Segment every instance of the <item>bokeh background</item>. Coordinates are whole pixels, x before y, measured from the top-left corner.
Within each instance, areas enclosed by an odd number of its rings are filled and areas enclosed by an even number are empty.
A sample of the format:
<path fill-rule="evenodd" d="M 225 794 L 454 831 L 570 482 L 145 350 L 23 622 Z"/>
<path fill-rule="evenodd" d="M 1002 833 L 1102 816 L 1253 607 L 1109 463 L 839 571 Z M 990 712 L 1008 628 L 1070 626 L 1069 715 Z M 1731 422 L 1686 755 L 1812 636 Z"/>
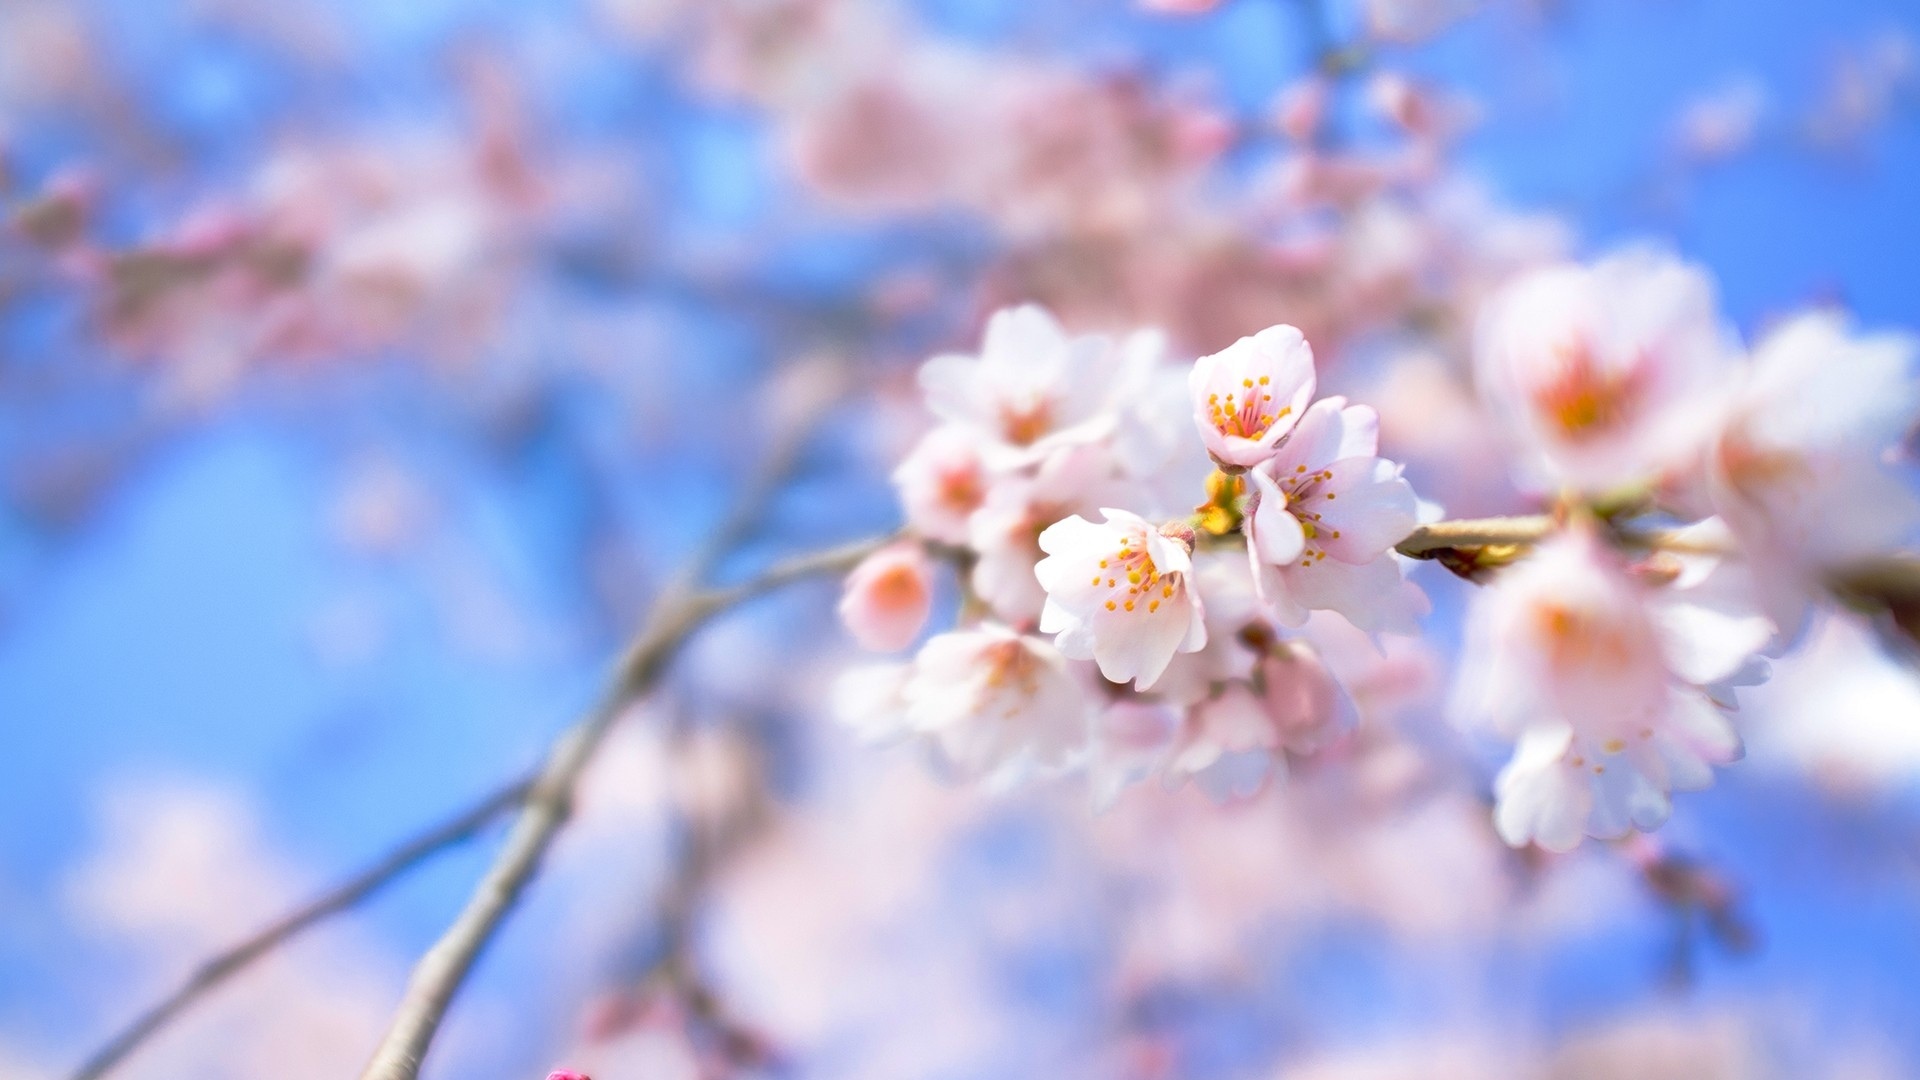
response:
<path fill-rule="evenodd" d="M 1505 478 L 1453 452 L 1460 311 L 1506 267 L 1654 236 L 1709 268 L 1743 331 L 1808 301 L 1845 303 L 1867 327 L 1920 327 L 1920 13 L 1898 0 L 1227 0 L 1192 13 L 1095 0 L 179 3 L 0 3 L 0 1078 L 57 1077 L 200 958 L 529 765 L 592 697 L 617 647 L 764 460 L 825 408 L 725 574 L 897 522 L 885 473 L 923 423 L 910 388 L 920 358 L 971 341 L 992 305 L 1035 296 L 1094 329 L 1160 322 L 1193 354 L 1282 319 L 1308 326 L 1336 385 L 1372 392 L 1420 490 L 1462 514 L 1516 508 Z M 458 1002 L 429 1076 L 527 1078 L 566 1064 L 604 1079 L 732 1075 L 828 1077 L 1899 1077 L 1920 1073 L 1920 681 L 1852 624 L 1828 619 L 1748 709 L 1750 758 L 1680 805 L 1657 850 L 1594 845 L 1552 860 L 1505 851 L 1486 824 L 1487 758 L 1439 717 L 1463 585 L 1435 574 L 1432 639 L 1365 668 L 1378 744 L 1242 806 L 1147 791 L 1096 817 L 1079 787 L 992 793 L 947 783 L 911 754 L 858 747 L 819 707 L 852 647 L 831 623 L 832 585 L 805 586 L 716 624 L 606 749 L 556 857 Z M 447 854 L 240 979 L 127 1064 L 128 1077 L 353 1076 L 418 954 L 446 923 L 488 859 L 493 834 Z M 1284 132 L 1288 92 L 1328 68 L 1326 125 L 1307 141 Z M 1678 865 L 1709 899 L 1667 887 Z"/>

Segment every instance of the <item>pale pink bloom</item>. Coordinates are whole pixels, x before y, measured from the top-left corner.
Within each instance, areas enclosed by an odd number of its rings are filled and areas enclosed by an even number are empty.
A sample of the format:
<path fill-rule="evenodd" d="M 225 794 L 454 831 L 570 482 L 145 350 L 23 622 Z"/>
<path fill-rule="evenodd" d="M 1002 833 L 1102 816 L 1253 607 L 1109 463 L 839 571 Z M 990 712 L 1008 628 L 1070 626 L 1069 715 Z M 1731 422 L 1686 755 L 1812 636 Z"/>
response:
<path fill-rule="evenodd" d="M 1141 7 L 1150 10 L 1178 14 L 1198 14 L 1207 12 L 1218 6 L 1220 0 L 1137 0 Z"/>
<path fill-rule="evenodd" d="M 1034 569 L 1048 595 L 1039 626 L 1042 633 L 1053 633 L 1062 652 L 1075 659 L 1093 659 L 1109 682 L 1134 682 L 1136 689 L 1147 690 L 1158 680 L 1176 653 L 1199 651 L 1207 641 L 1202 601 L 1190 584 L 1192 533 L 1170 526 L 1162 530 L 1126 510 L 1102 509 L 1106 522 L 1097 525 L 1077 515 L 1054 524 L 1041 534 L 1039 544 L 1049 554 Z"/>
<path fill-rule="evenodd" d="M 1481 391 L 1526 454 L 1526 480 L 1541 488 L 1568 486 L 1593 494 L 1654 481 L 1695 452 L 1730 371 L 1733 353 L 1716 309 L 1713 285 L 1704 272 L 1654 249 L 1636 248 L 1606 258 L 1590 266 L 1564 265 L 1538 270 L 1521 277 L 1491 300 L 1483 314 L 1476 345 L 1476 374 Z"/>
<path fill-rule="evenodd" d="M 1245 797 L 1261 789 L 1271 777 L 1286 775 L 1286 754 L 1313 754 L 1354 727 L 1358 717 L 1352 701 L 1311 646 L 1301 641 L 1273 642 L 1265 651 L 1248 682 L 1231 684 L 1214 697 L 1191 708 L 1167 767 L 1169 781 L 1190 778 L 1216 800 Z"/>
<path fill-rule="evenodd" d="M 929 409 L 946 421 L 979 433 L 988 461 L 998 467 L 1015 467 L 1034 462 L 1059 447 L 1097 440 L 1111 431 L 1111 382 L 1103 366 L 1110 346 L 1098 337 L 1070 337 L 1046 310 L 1033 304 L 998 311 L 989 319 L 979 355 L 950 354 L 933 357 L 921 367 L 919 378 Z"/>
<path fill-rule="evenodd" d="M 963 545 L 969 540 L 968 520 L 983 504 L 989 491 L 990 477 L 984 460 L 982 437 L 970 428 L 949 424 L 927 433 L 891 475 L 910 528 L 922 537 L 948 544 Z"/>
<path fill-rule="evenodd" d="M 1731 763 L 1742 753 L 1740 739 L 1712 696 L 1715 684 L 1741 679 L 1772 634 L 1771 623 L 1744 606 L 1738 570 L 1712 559 L 1691 560 L 1672 583 L 1657 588 L 1644 584 L 1594 536 L 1581 529 L 1551 538 L 1476 596 L 1470 613 L 1458 707 L 1519 740 L 1514 757 L 1496 781 L 1496 825 L 1506 842 L 1567 851 L 1585 835 L 1609 839 L 1662 824 L 1670 810 L 1669 791 L 1699 789 L 1712 783 L 1711 765 Z"/>
<path fill-rule="evenodd" d="M 855 640 L 868 649 L 890 652 L 904 649 L 913 642 L 927 622 L 932 598 L 932 566 L 919 543 L 904 542 L 889 545 L 866 557 L 847 577 L 838 610 L 841 620 Z"/>
<path fill-rule="evenodd" d="M 1895 449 L 1920 416 L 1920 368 L 1915 367 L 1915 340 L 1903 335 L 1853 336 L 1839 314 L 1804 314 L 1784 324 L 1761 342 L 1707 457 L 1710 500 L 1758 571 L 1754 574 L 1769 612 L 1789 635 L 1802 624 L 1809 599 L 1820 594 L 1825 573 L 1851 561 L 1893 548 L 1911 537 L 1920 522 L 1920 505 L 1911 486 L 1889 465 Z"/>
<path fill-rule="evenodd" d="M 1061 767 L 1085 748 L 1088 737 L 1088 702 L 1063 653 L 1044 640 L 989 623 L 975 629 L 953 631 L 935 636 L 923 646 L 901 691 L 909 727 L 934 738 L 947 758 L 966 773 L 981 775 L 1024 766 Z"/>
<path fill-rule="evenodd" d="M 1052 524 L 1078 512 L 1090 511 L 1117 493 L 1111 456 L 1104 445 L 1086 444 L 1064 448 L 1046 459 L 1030 474 L 999 478 L 969 523 L 968 538 L 976 556 L 970 579 L 974 592 L 1003 621 L 1011 625 L 1030 625 L 1039 619 L 1047 596 L 1034 571 L 1043 554 L 1039 542 L 1040 534 Z"/>
<path fill-rule="evenodd" d="M 1296 327 L 1280 324 L 1239 340 L 1222 351 L 1198 359 L 1188 379 L 1196 424 L 1210 455 L 1224 467 L 1243 470 L 1266 460 L 1294 427 L 1313 396 L 1316 382 L 1312 348 Z"/>
<path fill-rule="evenodd" d="M 953 107 L 981 77 L 974 67 L 936 50 L 919 50 L 904 62 L 861 75 L 836 88 L 829 98 L 801 111 L 784 129 L 786 148 L 800 178 L 848 211 L 866 214 L 892 214 L 923 209 L 964 189 L 970 179 L 966 168 L 972 163 L 971 145 L 978 143 L 984 134 L 970 129 L 971 112 Z"/>
<path fill-rule="evenodd" d="M 1417 499 L 1395 463 L 1376 457 L 1378 420 L 1372 408 L 1347 405 L 1343 397 L 1329 397 L 1313 404 L 1279 453 L 1248 473 L 1249 495 L 1245 529 L 1258 592 L 1285 625 L 1300 626 L 1311 609 L 1337 610 L 1362 629 L 1409 632 L 1426 607 L 1424 595 L 1404 578 L 1391 549 L 1417 525 Z"/>

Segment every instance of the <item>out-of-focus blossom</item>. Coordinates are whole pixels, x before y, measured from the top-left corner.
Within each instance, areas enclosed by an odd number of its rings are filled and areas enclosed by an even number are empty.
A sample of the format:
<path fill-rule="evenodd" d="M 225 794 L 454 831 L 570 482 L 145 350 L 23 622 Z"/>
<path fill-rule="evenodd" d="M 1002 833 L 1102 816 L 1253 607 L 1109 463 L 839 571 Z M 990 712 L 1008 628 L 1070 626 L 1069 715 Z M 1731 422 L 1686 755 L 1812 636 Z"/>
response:
<path fill-rule="evenodd" d="M 1246 469 L 1267 459 L 1298 422 L 1314 393 L 1316 381 L 1312 349 L 1297 327 L 1283 325 L 1271 327 L 1197 361 L 1190 376 L 1189 387 L 1197 427 L 1210 455 L 1225 468 Z"/>
<path fill-rule="evenodd" d="M 1087 444 L 1064 449 L 1048 458 L 1029 474 L 999 478 L 969 524 L 968 539 L 977 555 L 970 578 L 973 589 L 1000 619 L 1012 625 L 1031 625 L 1039 619 L 1047 596 L 1034 569 L 1044 555 L 1039 540 L 1045 529 L 1071 515 L 1096 509 L 1114 491 L 1111 456 L 1104 447 Z"/>
<path fill-rule="evenodd" d="M 1492 299 L 1483 317 L 1476 347 L 1476 374 L 1482 394 L 1508 427 L 1526 461 L 1526 480 L 1547 490 L 1564 485 L 1592 495 L 1647 484 L 1684 463 L 1703 437 L 1702 409 L 1712 409 L 1728 380 L 1734 355 L 1717 313 L 1712 283 L 1703 272 L 1653 249 L 1630 249 L 1588 266 L 1566 265 L 1530 272 Z"/>
<path fill-rule="evenodd" d="M 1761 341 L 1707 456 L 1711 502 L 1755 567 L 1754 580 L 1770 614 L 1789 635 L 1802 625 L 1807 603 L 1821 593 L 1825 574 L 1910 539 L 1920 524 L 1920 498 L 1892 466 L 1902 440 L 1920 418 L 1920 375 L 1913 338 L 1898 334 L 1854 335 L 1839 314 L 1815 313 L 1791 318 Z"/>
<path fill-rule="evenodd" d="M 1546 541 L 1474 599 L 1459 704 L 1466 713 L 1519 740 L 1514 757 L 1496 781 L 1496 823 L 1503 838 L 1517 847 L 1530 841 L 1550 850 L 1567 851 L 1585 836 L 1612 838 L 1661 825 L 1670 811 L 1669 792 L 1709 786 L 1713 767 L 1739 758 L 1741 740 L 1715 700 L 1715 684 L 1740 679 L 1774 630 L 1727 577 L 1734 572 L 1711 558 L 1697 560 L 1666 586 L 1649 587 L 1585 529 L 1577 529 Z"/>
<path fill-rule="evenodd" d="M 931 638 L 914 658 L 911 673 L 900 690 L 907 724 L 914 731 L 934 737 L 944 754 L 959 768 L 971 774 L 986 774 L 1026 764 L 1052 768 L 1063 765 L 1086 744 L 1088 701 L 1061 652 L 1042 639 L 989 624 L 970 630 L 951 631 Z"/>
<path fill-rule="evenodd" d="M 1111 431 L 1110 386 L 1099 368 L 1107 347 L 1101 339 L 1069 336 L 1045 309 L 1029 305 L 996 313 L 989 321 L 979 355 L 948 354 L 932 358 L 921 368 L 920 381 L 929 408 L 941 418 L 977 433 L 983 439 L 990 462 L 1013 466 L 1038 460 L 1051 450 L 1100 438 Z"/>
<path fill-rule="evenodd" d="M 907 522 L 914 531 L 929 539 L 951 544 L 965 544 L 969 537 L 969 519 L 983 504 L 988 492 L 989 477 L 983 454 L 983 440 L 971 428 L 949 423 L 929 432 L 893 472 L 893 481 L 901 500 Z"/>
<path fill-rule="evenodd" d="M 912 644 L 927 621 L 932 599 L 932 566 L 918 543 L 901 542 L 887 546 L 864 559 L 848 576 L 838 610 L 842 622 L 857 642 L 869 649 L 886 652 L 901 650 Z"/>
<path fill-rule="evenodd" d="M 1245 532 L 1260 594 L 1286 625 L 1301 625 L 1310 609 L 1336 610 L 1363 629 L 1410 632 L 1426 604 L 1417 587 L 1405 582 L 1390 549 L 1416 526 L 1416 498 L 1397 465 L 1377 457 L 1377 414 L 1366 406 L 1348 406 L 1344 398 L 1331 396 L 1312 405 L 1280 452 L 1247 474 L 1251 487 Z"/>
<path fill-rule="evenodd" d="M 1034 568 L 1047 597 L 1040 623 L 1042 633 L 1053 633 L 1062 652 L 1071 658 L 1095 660 L 1105 678 L 1146 690 L 1157 681 L 1177 652 L 1195 652 L 1207 643 L 1203 603 L 1189 581 L 1194 533 L 1186 525 L 1156 528 L 1130 511 L 1103 508 L 1104 523 L 1096 524 L 1076 515 L 1054 524 L 1041 534 L 1038 544 L 1049 555 Z"/>
<path fill-rule="evenodd" d="M 1247 796 L 1258 790 L 1273 775 L 1286 775 L 1286 753 L 1312 754 L 1352 728 L 1358 719 L 1352 702 L 1312 647 L 1305 642 L 1260 640 L 1263 654 L 1246 683 L 1232 682 L 1215 696 L 1192 707 L 1167 766 L 1169 779 L 1189 777 L 1215 799 Z"/>

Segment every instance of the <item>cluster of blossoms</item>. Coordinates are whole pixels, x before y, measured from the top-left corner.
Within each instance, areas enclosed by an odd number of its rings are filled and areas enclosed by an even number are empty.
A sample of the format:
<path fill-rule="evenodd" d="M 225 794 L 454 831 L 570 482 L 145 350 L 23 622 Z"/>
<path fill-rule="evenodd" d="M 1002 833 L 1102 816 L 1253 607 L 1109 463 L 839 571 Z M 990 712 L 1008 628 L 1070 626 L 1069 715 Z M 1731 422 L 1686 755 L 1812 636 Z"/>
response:
<path fill-rule="evenodd" d="M 851 574 L 840 613 L 857 640 L 876 650 L 903 650 L 918 641 L 934 604 L 936 563 L 955 566 L 962 590 L 958 628 L 931 637 L 911 661 L 859 669 L 842 681 L 839 713 L 872 737 L 924 736 L 954 768 L 998 781 L 1084 768 L 1101 803 L 1143 776 L 1196 782 L 1218 796 L 1254 791 L 1293 754 L 1312 752 L 1354 724 L 1354 708 L 1300 628 L 1314 611 L 1332 611 L 1366 634 L 1413 633 L 1428 604 L 1396 548 L 1439 509 L 1417 500 L 1399 465 L 1379 457 L 1376 412 L 1336 396 L 1319 398 L 1312 349 L 1296 328 L 1277 325 L 1184 367 L 1166 362 L 1159 336 L 1075 337 L 1031 305 L 993 316 L 979 356 L 937 356 L 919 374 L 928 407 L 941 419 L 895 471 L 909 533 Z M 1759 683 L 1841 576 L 1912 537 L 1920 512 L 1896 458 L 1920 404 L 1907 340 L 1852 336 L 1838 316 L 1809 313 L 1783 322 L 1747 357 L 1721 319 L 1706 275 L 1658 251 L 1636 248 L 1589 265 L 1559 264 L 1518 276 L 1485 304 L 1475 343 L 1473 379 L 1514 482 L 1555 508 L 1543 535 L 1471 540 L 1438 553 L 1485 588 L 1472 600 L 1453 708 L 1461 720 L 1517 744 L 1494 784 L 1496 828 L 1507 842 L 1558 849 L 1663 823 L 1674 791 L 1701 788 L 1741 753 L 1734 688 Z"/>
<path fill-rule="evenodd" d="M 1705 787 L 1715 766 L 1741 756 L 1733 689 L 1765 678 L 1766 659 L 1798 638 L 1813 605 L 1850 569 L 1911 539 L 1920 516 L 1911 485 L 1899 477 L 1901 443 L 1920 408 L 1911 342 L 1895 336 L 1855 337 L 1836 314 L 1810 313 L 1784 320 L 1746 357 L 1717 312 L 1712 282 L 1699 270 L 1652 249 L 1633 249 L 1585 266 L 1560 266 L 1520 277 L 1488 305 L 1480 330 L 1475 375 L 1488 406 L 1503 422 L 1523 485 L 1558 495 L 1570 523 L 1510 568 L 1495 572 L 1470 613 L 1457 702 L 1462 713 L 1518 740 L 1515 755 L 1496 781 L 1497 825 L 1506 841 L 1566 850 L 1586 836 L 1613 837 L 1659 825 L 1668 815 L 1670 791 Z"/>
<path fill-rule="evenodd" d="M 1352 726 L 1354 709 L 1310 643 L 1286 634 L 1316 610 L 1333 610 L 1367 631 L 1411 632 L 1427 601 L 1391 549 L 1416 527 L 1419 504 L 1397 466 L 1378 457 L 1374 413 L 1339 397 L 1317 399 L 1311 346 L 1292 326 L 1273 327 L 1185 367 L 1165 361 L 1159 335 L 1072 337 L 1038 306 L 993 315 L 978 356 L 936 356 L 919 373 L 927 404 L 940 420 L 894 473 L 911 535 L 870 558 L 850 576 L 840 611 L 855 638 L 873 649 L 902 650 L 916 642 L 932 608 L 935 557 L 959 568 L 962 625 L 925 641 L 912 661 L 856 670 L 840 684 L 840 713 L 870 736 L 925 736 L 956 769 L 1004 782 L 1034 773 L 1087 769 L 1102 802 L 1130 781 L 1158 772 L 1171 784 L 1191 777 L 1216 794 L 1251 792 L 1295 753 L 1309 753 Z"/>

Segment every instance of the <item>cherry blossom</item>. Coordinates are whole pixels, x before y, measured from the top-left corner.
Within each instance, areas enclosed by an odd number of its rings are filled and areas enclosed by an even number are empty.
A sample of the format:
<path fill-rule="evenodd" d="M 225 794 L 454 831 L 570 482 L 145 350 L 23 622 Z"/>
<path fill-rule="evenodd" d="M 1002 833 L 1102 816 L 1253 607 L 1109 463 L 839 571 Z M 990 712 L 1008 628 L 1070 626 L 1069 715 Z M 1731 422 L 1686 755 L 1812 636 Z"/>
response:
<path fill-rule="evenodd" d="M 1281 324 L 1240 339 L 1224 350 L 1199 359 L 1192 370 L 1189 385 L 1196 423 L 1209 453 L 1224 469 L 1241 470 L 1267 460 L 1296 424 L 1314 395 L 1316 380 L 1312 349 L 1297 328 Z"/>
<path fill-rule="evenodd" d="M 1303 641 L 1274 641 L 1262 640 L 1262 656 L 1248 681 L 1231 683 L 1213 697 L 1192 707 L 1166 768 L 1170 779 L 1189 777 L 1216 800 L 1249 796 L 1275 776 L 1286 776 L 1286 753 L 1311 754 L 1352 728 L 1358 719 L 1352 702 L 1312 647 Z"/>
<path fill-rule="evenodd" d="M 1107 382 L 1100 377 L 1100 365 L 1109 350 L 1108 342 L 1096 337 L 1070 337 L 1048 311 L 1032 304 L 997 312 L 988 321 L 981 350 L 977 355 L 950 354 L 933 357 L 922 366 L 919 378 L 929 408 L 941 418 L 980 434 L 989 461 L 1004 467 L 1032 463 L 1058 447 L 1101 438 L 1112 429 Z"/>
<path fill-rule="evenodd" d="M 957 425 L 944 425 L 928 432 L 892 474 L 909 525 L 922 537 L 950 544 L 965 544 L 969 536 L 969 519 L 987 498 L 989 477 L 982 453 L 983 441 L 973 430 Z"/>
<path fill-rule="evenodd" d="M 1103 508 L 1104 523 L 1096 524 L 1076 515 L 1050 526 L 1038 539 L 1047 556 L 1034 569 L 1047 594 L 1039 630 L 1054 634 L 1062 653 L 1078 659 L 1093 659 L 1110 682 L 1133 682 L 1138 690 L 1150 688 L 1177 653 L 1198 651 L 1207 641 L 1203 603 L 1187 581 L 1191 568 L 1192 530 L 1184 526 L 1155 527 L 1129 511 Z"/>
<path fill-rule="evenodd" d="M 1891 464 L 1899 443 L 1920 416 L 1920 391 L 1914 339 L 1901 335 L 1854 336 L 1837 314 L 1815 313 L 1794 317 L 1762 340 L 1707 457 L 1710 499 L 1746 555 L 1760 568 L 1754 578 L 1769 612 L 1788 633 L 1798 629 L 1825 573 L 1909 539 L 1920 526 L 1920 500 Z"/>
<path fill-rule="evenodd" d="M 1406 583 L 1390 549 L 1416 526 L 1417 501 L 1398 466 L 1376 456 L 1378 417 L 1368 406 L 1350 406 L 1337 395 L 1312 404 L 1278 454 L 1248 472 L 1247 546 L 1259 593 L 1286 625 L 1301 625 L 1310 609 L 1336 610 L 1363 629 L 1409 632 L 1427 604 L 1415 585 Z"/>
<path fill-rule="evenodd" d="M 968 774 L 987 774 L 1024 764 L 1051 767 L 1063 766 L 1087 745 L 1087 697 L 1061 652 L 1044 640 L 989 623 L 974 629 L 952 631 L 935 636 L 921 648 L 900 691 L 908 728 L 933 738 L 947 758 Z"/>
<path fill-rule="evenodd" d="M 1703 272 L 1655 249 L 1636 247 L 1587 266 L 1563 265 L 1531 271 L 1490 300 L 1481 319 L 1474 360 L 1480 389 L 1519 445 L 1523 479 L 1544 491 L 1567 485 L 1589 495 L 1642 485 L 1683 464 L 1702 436 L 1700 410 L 1718 399 L 1730 371 L 1735 354 L 1716 309 L 1713 285 Z"/>
<path fill-rule="evenodd" d="M 906 648 L 917 637 L 927 621 L 932 599 L 931 565 L 918 543 L 904 542 L 890 545 L 869 556 L 848 575 L 838 611 L 850 634 L 864 647 L 878 651 L 894 651 Z"/>
<path fill-rule="evenodd" d="M 1742 741 L 1710 690 L 1716 684 L 1739 678 L 1774 631 L 1770 622 L 1750 609 L 1718 559 L 1696 560 L 1665 586 L 1650 587 L 1588 530 L 1576 528 L 1544 543 L 1474 599 L 1458 705 L 1466 714 L 1518 739 L 1515 755 L 1496 781 L 1496 824 L 1507 843 L 1567 851 L 1585 836 L 1612 838 L 1661 825 L 1671 809 L 1669 792 L 1709 786 L 1713 767 L 1739 758 Z"/>

